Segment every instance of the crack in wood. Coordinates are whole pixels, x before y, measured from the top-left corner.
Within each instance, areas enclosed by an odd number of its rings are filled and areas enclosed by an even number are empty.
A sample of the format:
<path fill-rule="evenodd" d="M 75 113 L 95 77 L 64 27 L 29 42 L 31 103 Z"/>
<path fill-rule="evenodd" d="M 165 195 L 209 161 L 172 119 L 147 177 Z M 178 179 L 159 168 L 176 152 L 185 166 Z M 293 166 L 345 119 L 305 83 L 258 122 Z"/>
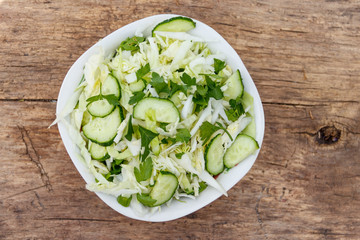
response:
<path fill-rule="evenodd" d="M 257 220 L 260 226 L 260 229 L 264 231 L 265 239 L 268 239 L 267 234 L 264 229 L 263 224 L 263 223 L 262 219 L 260 215 L 259 208 L 260 202 L 263 197 L 263 193 L 265 189 L 264 185 L 263 187 L 262 185 L 262 189 L 257 199 L 255 207 L 256 217 L 257 215 Z"/>
<path fill-rule="evenodd" d="M 262 104 L 265 105 L 274 105 L 285 106 L 302 107 L 313 107 L 324 106 L 328 106 L 325 104 L 309 104 L 293 103 L 289 103 L 273 102 L 269 102 L 263 101 Z"/>
<path fill-rule="evenodd" d="M 0 102 L 57 102 L 57 99 L 0 99 Z"/>
<path fill-rule="evenodd" d="M 46 187 L 46 185 L 42 185 L 42 186 L 37 187 L 25 190 L 11 195 L 1 199 L 0 200 L 1 201 L 17 196 L 28 192 L 36 190 L 41 188 Z"/>
<path fill-rule="evenodd" d="M 66 218 L 57 217 L 54 217 L 50 218 L 45 218 L 35 219 L 37 220 L 54 221 L 83 221 L 100 222 L 112 222 L 112 223 L 116 222 L 121 223 L 122 221 L 115 220 L 103 219 L 97 219 L 81 218 L 70 218 L 64 217 Z"/>
<path fill-rule="evenodd" d="M 32 142 L 31 138 L 30 138 L 27 130 L 23 127 L 17 126 L 19 130 L 21 133 L 22 141 L 24 142 L 26 150 L 26 155 L 28 155 L 31 161 L 32 162 L 36 165 L 39 170 L 42 181 L 49 192 L 53 191 L 52 185 L 51 185 L 49 177 L 42 164 L 40 160 L 40 158 L 35 149 Z"/>

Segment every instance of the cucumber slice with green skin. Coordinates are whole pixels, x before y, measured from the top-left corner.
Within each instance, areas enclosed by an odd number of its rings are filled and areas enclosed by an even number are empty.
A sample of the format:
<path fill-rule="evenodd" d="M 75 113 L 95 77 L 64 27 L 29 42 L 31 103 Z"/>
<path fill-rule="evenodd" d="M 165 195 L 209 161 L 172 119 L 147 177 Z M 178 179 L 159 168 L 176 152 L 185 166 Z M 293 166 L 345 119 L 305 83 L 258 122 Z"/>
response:
<path fill-rule="evenodd" d="M 161 171 L 158 176 L 154 186 L 151 192 L 150 193 L 150 197 L 156 201 L 152 206 L 152 207 L 159 206 L 168 201 L 172 198 L 179 184 L 177 177 L 173 174 L 169 172 Z"/>
<path fill-rule="evenodd" d="M 224 155 L 224 163 L 225 167 L 230 168 L 231 168 L 238 164 L 250 155 L 254 153 L 258 148 L 259 150 L 259 145 L 255 139 L 247 135 L 243 134 L 239 134 L 236 138 L 232 145 L 228 148 Z"/>
<path fill-rule="evenodd" d="M 101 92 L 102 90 L 102 95 L 107 95 L 114 94 L 119 100 L 121 96 L 121 90 L 120 85 L 116 77 L 111 74 L 109 74 L 102 85 Z"/>
<path fill-rule="evenodd" d="M 244 109 L 248 108 L 250 106 L 249 114 L 252 116 L 254 116 L 254 109 L 253 102 L 253 98 L 250 94 L 245 91 L 244 92 L 242 97 L 242 101 L 241 99 Z"/>
<path fill-rule="evenodd" d="M 102 161 L 108 159 L 110 157 L 106 149 L 107 148 L 96 143 L 91 143 L 89 150 L 89 154 L 90 153 L 92 158 L 96 160 Z"/>
<path fill-rule="evenodd" d="M 88 111 L 92 116 L 97 117 L 105 117 L 111 113 L 115 108 L 115 106 L 108 103 L 109 102 L 105 99 L 101 99 L 103 100 L 100 100 L 89 103 L 87 107 Z"/>
<path fill-rule="evenodd" d="M 196 27 L 196 23 L 191 19 L 186 17 L 180 16 L 176 17 L 174 17 L 166 20 L 156 25 L 152 31 L 152 35 L 154 38 L 154 33 L 155 31 L 174 32 L 186 32 Z"/>
<path fill-rule="evenodd" d="M 159 122 L 169 123 L 173 123 L 180 119 L 180 115 L 179 111 L 172 101 L 166 99 L 162 99 L 153 97 L 146 97 L 148 98 L 144 98 L 138 102 L 134 108 L 133 113 L 134 118 L 142 120 L 145 120 L 146 112 L 151 109 L 155 110 L 156 121 Z"/>
<path fill-rule="evenodd" d="M 90 114 L 95 117 L 104 117 L 110 114 L 115 108 L 115 106 L 111 104 L 105 99 L 103 99 L 96 101 L 92 102 L 87 105 L 87 109 Z M 112 94 L 116 96 L 119 100 L 121 95 L 120 86 L 118 82 L 118 81 L 113 75 L 109 74 L 102 85 L 101 92 L 102 95 L 108 95 Z"/>
<path fill-rule="evenodd" d="M 123 119 L 122 109 L 120 107 L 116 107 L 114 111 L 109 115 L 103 118 L 96 117 L 92 120 L 82 128 L 84 134 L 86 138 L 90 139 L 91 141 L 103 146 L 108 146 L 112 144 L 114 139 L 117 134 L 117 130 L 120 124 Z"/>
<path fill-rule="evenodd" d="M 145 83 L 141 80 L 139 80 L 135 82 L 129 84 L 129 87 L 132 92 L 137 92 L 142 91 L 145 87 Z"/>
<path fill-rule="evenodd" d="M 224 99 L 226 100 L 235 99 L 243 96 L 244 88 L 241 75 L 239 70 L 238 70 L 230 76 L 226 81 L 226 84 L 228 84 L 228 88 L 224 91 Z"/>
<path fill-rule="evenodd" d="M 222 144 L 222 137 L 220 133 L 213 138 L 207 146 L 205 152 L 205 165 L 206 169 L 209 173 L 213 175 L 217 175 L 224 171 L 224 167 L 223 158 L 224 152 L 224 148 Z"/>

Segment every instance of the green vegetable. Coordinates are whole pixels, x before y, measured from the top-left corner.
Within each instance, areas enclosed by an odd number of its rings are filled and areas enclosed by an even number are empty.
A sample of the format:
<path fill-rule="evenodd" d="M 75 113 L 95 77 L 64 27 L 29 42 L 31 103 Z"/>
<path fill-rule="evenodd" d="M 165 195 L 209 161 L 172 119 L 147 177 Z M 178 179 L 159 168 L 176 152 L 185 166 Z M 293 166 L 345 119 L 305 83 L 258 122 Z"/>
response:
<path fill-rule="evenodd" d="M 126 133 L 125 138 L 129 141 L 133 140 L 132 139 L 132 135 L 134 132 L 132 124 L 132 115 L 131 115 L 128 123 L 128 127 L 127 134 Z"/>
<path fill-rule="evenodd" d="M 165 82 L 163 77 L 161 77 L 158 73 L 154 72 L 152 74 L 152 79 L 150 83 L 155 89 L 158 94 L 162 93 L 161 92 L 169 94 L 170 92 L 170 90 L 167 83 Z"/>
<path fill-rule="evenodd" d="M 140 126 L 139 125 L 139 130 L 141 137 L 141 146 L 145 148 L 145 150 L 141 157 L 141 160 L 144 161 L 149 154 L 149 145 L 152 140 L 153 139 L 159 135 L 158 133 L 155 133 Z"/>
<path fill-rule="evenodd" d="M 129 206 L 132 199 L 132 196 L 128 197 L 124 197 L 120 195 L 117 197 L 117 199 L 118 203 L 125 207 L 128 207 Z"/>
<path fill-rule="evenodd" d="M 131 97 L 130 98 L 129 103 L 130 105 L 134 104 L 138 102 L 142 99 L 144 98 L 145 94 L 144 92 L 140 91 L 139 92 L 135 92 L 133 96 Z"/>
<path fill-rule="evenodd" d="M 141 194 L 138 193 L 136 196 L 137 196 L 137 200 L 145 206 L 152 207 L 153 205 L 157 200 L 151 198 L 149 195 Z"/>
<path fill-rule="evenodd" d="M 176 139 L 175 137 L 177 143 L 178 142 L 185 142 L 185 143 L 189 141 L 191 137 L 189 130 L 185 128 L 181 128 L 177 130 Z"/>
<path fill-rule="evenodd" d="M 140 43 L 146 40 L 142 37 L 138 37 L 134 36 L 135 37 L 128 38 L 125 40 L 120 44 L 120 48 L 123 50 L 131 51 L 132 53 L 132 54 L 140 49 L 139 44 Z"/>
<path fill-rule="evenodd" d="M 208 142 L 209 138 L 210 139 L 214 132 L 215 132 L 220 129 L 224 130 L 228 135 L 231 140 L 233 140 L 231 136 L 228 132 L 225 127 L 224 127 L 218 122 L 215 123 L 219 126 L 216 126 L 207 121 L 206 121 L 201 125 L 200 130 L 200 137 L 204 144 Z"/>
<path fill-rule="evenodd" d="M 225 111 L 225 112 L 227 116 L 230 121 L 236 121 L 241 115 L 245 113 L 240 97 L 239 96 L 236 100 L 232 99 L 230 99 L 229 103 L 231 107 L 230 109 Z"/>
<path fill-rule="evenodd" d="M 225 62 L 218 59 L 214 58 L 214 70 L 215 74 L 218 74 L 221 70 L 225 68 L 226 64 Z"/>
<path fill-rule="evenodd" d="M 140 163 L 139 168 L 134 168 L 134 174 L 136 178 L 136 179 L 139 183 L 142 181 L 144 181 L 150 178 L 151 176 L 152 171 L 153 167 L 152 159 L 149 157 L 144 161 Z"/>
<path fill-rule="evenodd" d="M 137 80 L 141 80 L 144 76 L 150 72 L 150 65 L 148 62 L 146 65 L 142 67 L 138 70 L 137 69 L 136 74 Z"/>

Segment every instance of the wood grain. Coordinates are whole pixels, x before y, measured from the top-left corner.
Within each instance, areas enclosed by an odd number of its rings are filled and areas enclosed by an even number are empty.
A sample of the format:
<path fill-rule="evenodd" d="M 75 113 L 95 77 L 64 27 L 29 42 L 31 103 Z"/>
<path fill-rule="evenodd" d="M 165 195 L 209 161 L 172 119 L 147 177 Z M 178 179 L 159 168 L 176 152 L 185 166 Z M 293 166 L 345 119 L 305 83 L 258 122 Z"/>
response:
<path fill-rule="evenodd" d="M 1 156 L 0 175 L 0 239 L 250 239 L 360 239 L 360 234 L 360 93 L 360 1 L 296 1 L 292 0 L 260 1 L 150 1 L 6 1 L 0 1 L 0 149 Z M 84 187 L 85 183 L 77 172 L 66 152 L 56 128 L 46 129 L 54 118 L 57 95 L 66 72 L 75 60 L 87 49 L 100 39 L 115 30 L 135 20 L 158 13 L 175 13 L 195 18 L 208 24 L 221 34 L 238 52 L 248 69 L 260 93 L 264 105 L 266 124 L 264 143 L 257 161 L 250 171 L 229 193 L 229 197 L 222 197 L 201 210 L 180 219 L 164 223 L 148 223 L 129 219 L 112 210 Z M 330 127 L 341 135 L 338 139 L 328 138 L 329 145 L 319 139 L 323 127 Z"/>

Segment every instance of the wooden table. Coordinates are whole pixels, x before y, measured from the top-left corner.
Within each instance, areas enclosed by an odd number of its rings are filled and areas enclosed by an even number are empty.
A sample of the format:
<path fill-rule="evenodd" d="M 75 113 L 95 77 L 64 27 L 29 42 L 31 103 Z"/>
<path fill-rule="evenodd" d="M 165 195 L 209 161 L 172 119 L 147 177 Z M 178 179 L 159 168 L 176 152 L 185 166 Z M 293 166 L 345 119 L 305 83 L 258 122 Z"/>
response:
<path fill-rule="evenodd" d="M 308 1 L 282 0 L 270 1 L 171 1 L 60 1 L 44 0 L 18 1 L 6 0 L 0 2 L 0 176 L 0 239 L 360 239 L 360 73 L 360 1 Z M 56 127 L 46 128 L 54 119 L 57 95 L 65 75 L 72 64 L 83 52 L 107 34 L 135 20 L 158 13 L 176 13 L 195 18 L 208 24 L 220 33 L 235 49 L 242 58 L 257 86 L 263 102 L 266 120 L 266 131 L 262 149 L 253 169 L 229 192 L 229 197 L 222 197 L 206 207 L 188 216 L 167 223 L 150 223 L 133 220 L 119 214 L 108 207 L 93 193 L 86 190 L 85 185 L 66 152 Z"/>

